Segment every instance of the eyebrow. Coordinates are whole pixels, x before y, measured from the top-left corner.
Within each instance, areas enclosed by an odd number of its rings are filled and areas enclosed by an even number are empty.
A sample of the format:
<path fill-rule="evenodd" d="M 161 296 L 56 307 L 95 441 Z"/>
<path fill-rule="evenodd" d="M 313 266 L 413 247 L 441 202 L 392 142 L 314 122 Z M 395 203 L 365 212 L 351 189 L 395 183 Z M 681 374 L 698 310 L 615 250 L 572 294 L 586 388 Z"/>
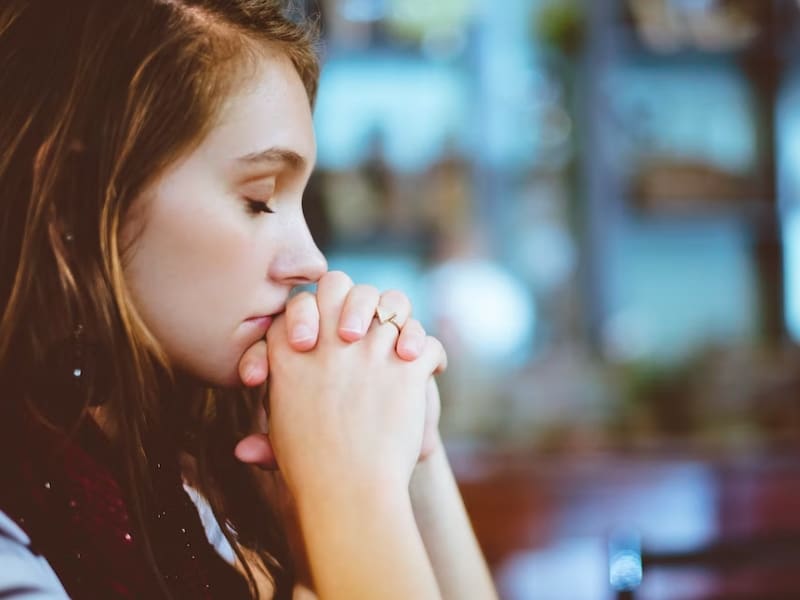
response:
<path fill-rule="evenodd" d="M 236 162 L 240 164 L 251 165 L 259 165 L 264 164 L 287 165 L 294 170 L 303 170 L 306 165 L 306 159 L 299 154 L 291 150 L 284 148 L 273 147 L 265 150 L 248 154 L 238 158 Z"/>

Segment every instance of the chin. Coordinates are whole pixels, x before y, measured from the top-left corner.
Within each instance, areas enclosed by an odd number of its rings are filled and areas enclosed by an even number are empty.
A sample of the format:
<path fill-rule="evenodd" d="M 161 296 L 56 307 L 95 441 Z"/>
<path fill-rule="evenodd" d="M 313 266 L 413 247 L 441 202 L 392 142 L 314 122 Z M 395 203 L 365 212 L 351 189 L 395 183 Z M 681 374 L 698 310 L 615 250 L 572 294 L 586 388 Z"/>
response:
<path fill-rule="evenodd" d="M 216 385 L 219 387 L 230 388 L 241 388 L 245 387 L 241 380 L 237 370 L 233 374 L 221 379 Z"/>
<path fill-rule="evenodd" d="M 244 385 L 241 380 L 238 370 L 238 361 L 236 361 L 224 370 L 221 370 L 217 364 L 214 369 L 207 365 L 184 365 L 181 369 L 185 374 L 198 382 L 210 387 L 229 388 L 240 388 Z"/>
<path fill-rule="evenodd" d="M 213 373 L 207 373 L 203 380 L 209 385 L 213 387 L 230 388 L 240 388 L 244 386 L 238 371 L 238 364 L 233 366 L 230 370 L 223 372 L 217 370 Z"/>
<path fill-rule="evenodd" d="M 216 346 L 220 351 L 203 355 L 196 352 L 185 352 L 175 358 L 175 366 L 193 379 L 209 387 L 230 388 L 240 388 L 244 386 L 239 373 L 239 364 L 247 347 L 243 344 L 233 344 L 229 342 L 226 348 L 221 348 L 222 344 L 218 343 L 214 344 L 206 342 L 205 347 Z"/>

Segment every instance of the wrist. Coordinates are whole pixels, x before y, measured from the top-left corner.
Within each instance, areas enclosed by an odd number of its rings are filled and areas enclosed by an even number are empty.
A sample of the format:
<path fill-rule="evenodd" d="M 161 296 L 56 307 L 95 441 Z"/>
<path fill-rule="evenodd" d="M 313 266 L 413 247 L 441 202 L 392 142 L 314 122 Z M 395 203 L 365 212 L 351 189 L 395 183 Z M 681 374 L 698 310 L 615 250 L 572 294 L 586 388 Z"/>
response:
<path fill-rule="evenodd" d="M 392 582 L 391 591 L 386 598 L 440 598 L 437 583 L 416 522 L 407 489 L 398 494 L 396 490 L 372 489 L 356 493 L 337 491 L 315 503 L 306 500 L 300 510 L 300 520 L 312 577 L 320 597 L 356 599 L 370 598 L 388 582 Z"/>
<path fill-rule="evenodd" d="M 434 451 L 430 453 L 416 465 L 409 482 L 409 492 L 412 502 L 415 504 L 420 500 L 433 494 L 435 489 L 450 474 L 450 469 L 446 454 L 446 450 L 440 440 Z"/>
<path fill-rule="evenodd" d="M 400 480 L 382 479 L 364 481 L 343 478 L 325 483 L 318 481 L 316 485 L 299 490 L 294 493 L 298 517 L 302 526 L 318 527 L 329 519 L 334 522 L 342 522 L 342 520 L 357 520 L 361 515 L 366 516 L 365 511 L 371 511 L 377 513 L 401 510 L 406 506 L 410 506 L 409 487 Z"/>

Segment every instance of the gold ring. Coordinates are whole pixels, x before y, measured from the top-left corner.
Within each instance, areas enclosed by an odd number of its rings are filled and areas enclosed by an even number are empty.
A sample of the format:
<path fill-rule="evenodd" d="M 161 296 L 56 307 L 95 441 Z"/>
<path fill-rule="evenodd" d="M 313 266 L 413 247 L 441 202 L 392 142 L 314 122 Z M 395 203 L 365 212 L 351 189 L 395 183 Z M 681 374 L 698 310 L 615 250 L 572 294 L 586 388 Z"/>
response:
<path fill-rule="evenodd" d="M 375 317 L 381 325 L 388 323 L 392 324 L 396 327 L 399 334 L 401 331 L 401 326 L 394 320 L 398 316 L 396 312 L 377 306 L 375 313 Z"/>

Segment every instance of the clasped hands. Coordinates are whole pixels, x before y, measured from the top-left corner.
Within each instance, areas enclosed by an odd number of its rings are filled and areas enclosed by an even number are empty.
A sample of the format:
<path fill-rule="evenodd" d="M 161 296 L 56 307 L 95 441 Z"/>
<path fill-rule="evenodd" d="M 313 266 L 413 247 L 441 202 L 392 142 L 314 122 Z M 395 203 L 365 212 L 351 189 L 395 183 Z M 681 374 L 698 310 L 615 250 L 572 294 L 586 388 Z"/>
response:
<path fill-rule="evenodd" d="M 438 431 L 440 403 L 434 375 L 446 368 L 447 357 L 439 341 L 427 335 L 420 322 L 411 317 L 411 305 L 406 295 L 396 291 L 381 293 L 374 287 L 354 284 L 346 274 L 334 271 L 325 274 L 318 283 L 316 295 L 304 291 L 290 299 L 284 312 L 275 319 L 265 337 L 247 350 L 239 362 L 239 372 L 244 385 L 253 387 L 268 383 L 269 434 L 259 433 L 247 436 L 236 446 L 235 455 L 243 462 L 273 469 L 279 465 L 283 471 L 295 467 L 300 471 L 312 469 L 314 459 L 362 463 L 371 452 L 376 457 L 384 448 L 390 457 L 407 456 L 415 447 L 420 461 L 430 456 L 441 444 Z M 395 315 L 392 323 L 379 324 L 374 318 L 378 307 Z M 399 470 L 408 469 L 408 461 L 400 461 Z"/>

